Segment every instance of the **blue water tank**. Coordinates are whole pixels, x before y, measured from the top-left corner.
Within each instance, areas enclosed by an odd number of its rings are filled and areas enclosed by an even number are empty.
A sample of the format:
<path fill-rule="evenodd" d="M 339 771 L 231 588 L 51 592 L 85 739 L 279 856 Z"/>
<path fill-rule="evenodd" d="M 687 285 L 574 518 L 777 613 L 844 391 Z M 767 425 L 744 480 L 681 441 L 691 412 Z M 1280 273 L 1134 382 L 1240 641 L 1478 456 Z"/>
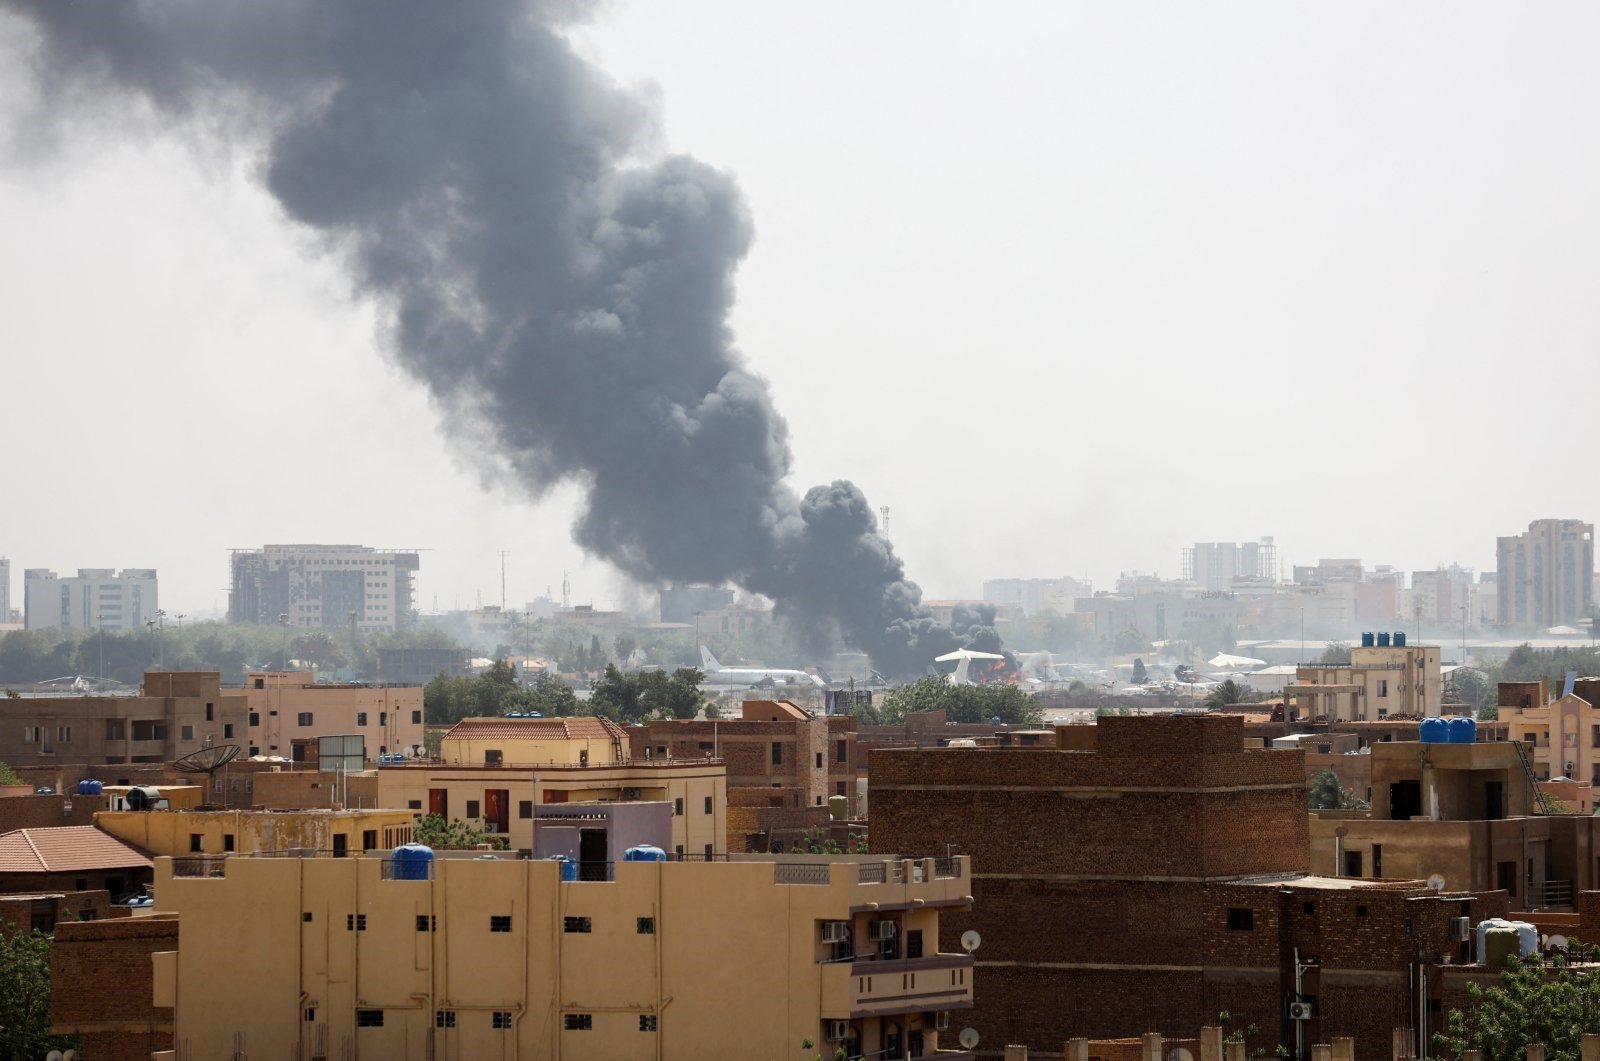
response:
<path fill-rule="evenodd" d="M 1476 722 L 1471 716 L 1457 716 L 1448 719 L 1449 742 L 1457 744 L 1471 744 L 1476 743 Z"/>
<path fill-rule="evenodd" d="M 1436 717 L 1431 717 L 1422 719 L 1419 725 L 1419 740 L 1426 743 L 1448 743 L 1450 739 L 1448 725 L 1445 719 Z"/>
<path fill-rule="evenodd" d="M 85 779 L 78 782 L 76 788 L 77 795 L 88 795 L 97 796 L 103 794 L 103 783 L 98 780 L 90 779 Z"/>
<path fill-rule="evenodd" d="M 1375 643 L 1375 636 L 1373 632 L 1363 632 L 1361 635 L 1361 647 L 1374 647 Z"/>
<path fill-rule="evenodd" d="M 1393 635 L 1393 641 L 1394 647 L 1406 647 L 1406 633 L 1403 631 L 1396 631 Z"/>
<path fill-rule="evenodd" d="M 661 848 L 649 845 L 636 845 L 626 849 L 624 856 L 624 861 L 639 861 L 662 862 L 667 860 L 666 854 Z"/>
<path fill-rule="evenodd" d="M 549 856 L 550 860 L 560 862 L 560 880 L 564 882 L 572 882 L 578 879 L 578 864 L 566 855 Z"/>
<path fill-rule="evenodd" d="M 392 852 L 392 878 L 398 880 L 429 880 L 431 875 L 431 866 L 435 856 L 433 850 L 425 845 L 412 843 L 394 848 Z"/>
<path fill-rule="evenodd" d="M 1377 647 L 1389 647 L 1391 643 L 1391 636 L 1389 632 L 1378 632 L 1376 636 L 1377 638 Z"/>

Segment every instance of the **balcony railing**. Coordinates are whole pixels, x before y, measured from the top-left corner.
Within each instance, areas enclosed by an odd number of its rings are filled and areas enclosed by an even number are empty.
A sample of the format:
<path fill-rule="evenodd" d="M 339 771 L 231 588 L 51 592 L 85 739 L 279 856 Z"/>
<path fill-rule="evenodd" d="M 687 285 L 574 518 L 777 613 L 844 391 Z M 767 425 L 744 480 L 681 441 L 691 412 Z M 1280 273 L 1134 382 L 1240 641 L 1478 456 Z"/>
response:
<path fill-rule="evenodd" d="M 852 963 L 825 964 L 822 968 L 824 1017 L 831 1019 L 849 1019 L 921 1010 L 970 1008 L 973 1000 L 973 957 L 966 954 L 937 954 L 915 959 L 874 960 L 861 958 Z"/>
<path fill-rule="evenodd" d="M 831 865 L 826 863 L 774 863 L 774 884 L 799 885 L 828 885 L 831 880 Z"/>
<path fill-rule="evenodd" d="M 224 878 L 226 874 L 226 856 L 197 856 L 195 857 L 173 857 L 172 862 L 172 877 L 177 878 Z"/>

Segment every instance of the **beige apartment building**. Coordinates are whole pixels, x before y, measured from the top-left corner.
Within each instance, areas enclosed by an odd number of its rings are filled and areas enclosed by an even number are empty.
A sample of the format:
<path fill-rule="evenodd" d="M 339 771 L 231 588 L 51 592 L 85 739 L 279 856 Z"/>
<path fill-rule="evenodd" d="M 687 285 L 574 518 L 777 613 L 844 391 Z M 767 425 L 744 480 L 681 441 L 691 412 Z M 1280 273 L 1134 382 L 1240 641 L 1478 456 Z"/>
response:
<path fill-rule="evenodd" d="M 1297 668 L 1295 681 L 1283 689 L 1297 718 L 1333 721 L 1378 721 L 1393 716 L 1422 717 L 1443 714 L 1440 647 L 1404 644 L 1404 634 L 1394 635 L 1399 644 L 1386 644 L 1390 635 L 1384 634 L 1379 644 L 1352 647 L 1349 665 L 1302 665 Z"/>
<path fill-rule="evenodd" d="M 361 809 L 357 810 L 301 810 L 297 811 L 233 810 L 104 811 L 95 815 L 95 825 L 105 833 L 153 855 L 176 856 L 246 853 L 323 852 L 338 856 L 359 852 L 386 851 L 411 840 L 416 813 L 408 810 Z"/>
<path fill-rule="evenodd" d="M 245 696 L 221 689 L 219 672 L 147 671 L 139 696 L 35 696 L 7 699 L 0 711 L 0 760 L 18 768 L 75 764 L 102 765 L 169 762 L 206 744 L 242 743 L 247 715 Z"/>
<path fill-rule="evenodd" d="M 1552 789 L 1551 793 L 1564 801 L 1570 809 L 1587 812 L 1596 805 L 1595 790 L 1600 789 L 1600 712 L 1595 705 L 1600 702 L 1600 678 L 1583 678 L 1575 680 L 1572 692 L 1554 697 L 1545 680 L 1499 683 L 1498 720 L 1507 726 L 1509 738 L 1525 743 L 1534 772 L 1541 782 L 1564 778 L 1570 782 L 1565 791 Z"/>
<path fill-rule="evenodd" d="M 293 756 L 295 740 L 306 740 L 325 735 L 358 734 L 363 735 L 368 759 L 387 754 L 421 755 L 423 747 L 423 687 L 415 686 L 315 683 L 306 672 L 264 672 L 248 674 L 244 691 L 248 704 L 248 754 Z"/>
<path fill-rule="evenodd" d="M 390 860 L 311 858 L 158 859 L 155 890 L 157 910 L 177 913 L 182 928 L 179 948 L 153 955 L 156 1007 L 173 1006 L 173 1041 L 182 1051 L 155 1054 L 157 1059 L 230 1057 L 396 1059 L 546 1058 L 567 1061 L 703 1061 L 710 1058 L 804 1059 L 844 1048 L 851 1057 L 931 1056 L 953 1036 L 973 998 L 973 955 L 938 952 L 940 914 L 971 906 L 969 861 L 961 857 L 886 862 L 622 862 L 610 882 L 562 881 L 557 862 L 488 858 L 437 859 L 407 880 Z M 196 876 L 196 868 L 221 864 L 222 876 Z M 972 1054 L 945 1049 L 938 1058 L 970 1061 Z M 248 975 L 239 975 L 240 954 L 250 954 Z"/>
<path fill-rule="evenodd" d="M 676 760 L 628 758 L 626 732 L 604 718 L 568 718 L 479 718 L 462 720 L 441 738 L 441 761 L 384 765 L 378 771 L 378 805 L 469 821 L 506 840 L 512 849 L 529 852 L 535 848 L 536 808 L 551 804 L 590 802 L 662 802 L 672 805 L 671 842 L 675 856 L 707 857 L 727 854 L 727 767 L 719 757 Z"/>

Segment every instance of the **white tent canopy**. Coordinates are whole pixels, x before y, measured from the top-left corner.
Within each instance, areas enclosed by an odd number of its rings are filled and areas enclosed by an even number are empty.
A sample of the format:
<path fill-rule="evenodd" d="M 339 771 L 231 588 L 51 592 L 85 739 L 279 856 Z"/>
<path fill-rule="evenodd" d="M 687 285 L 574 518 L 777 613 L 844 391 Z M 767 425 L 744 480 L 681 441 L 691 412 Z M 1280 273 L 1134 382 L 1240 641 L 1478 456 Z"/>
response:
<path fill-rule="evenodd" d="M 1220 653 L 1208 661 L 1209 666 L 1226 669 L 1236 670 L 1255 667 L 1266 667 L 1266 661 L 1249 657 L 1236 656 L 1224 653 Z"/>

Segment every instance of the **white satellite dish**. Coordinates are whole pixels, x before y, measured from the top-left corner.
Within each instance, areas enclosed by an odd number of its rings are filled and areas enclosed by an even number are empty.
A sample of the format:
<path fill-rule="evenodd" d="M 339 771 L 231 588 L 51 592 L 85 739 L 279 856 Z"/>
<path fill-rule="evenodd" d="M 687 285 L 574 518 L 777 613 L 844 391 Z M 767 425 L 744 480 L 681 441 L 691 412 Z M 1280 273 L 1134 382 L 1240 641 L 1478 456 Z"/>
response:
<path fill-rule="evenodd" d="M 1184 1047 L 1176 1047 L 1167 1053 L 1166 1057 L 1166 1061 L 1194 1061 L 1193 1053 Z"/>
<path fill-rule="evenodd" d="M 980 934 L 975 930 L 969 930 L 963 933 L 960 939 L 960 943 L 964 950 L 971 953 L 980 947 L 982 940 Z"/>
<path fill-rule="evenodd" d="M 980 1038 L 978 1032 L 973 1028 L 969 1026 L 961 1030 L 958 1035 L 958 1040 L 963 1049 L 971 1051 L 977 1047 Z"/>
<path fill-rule="evenodd" d="M 1443 891 L 1446 881 L 1442 875 L 1435 873 L 1428 878 L 1426 883 L 1429 888 L 1435 891 Z"/>

